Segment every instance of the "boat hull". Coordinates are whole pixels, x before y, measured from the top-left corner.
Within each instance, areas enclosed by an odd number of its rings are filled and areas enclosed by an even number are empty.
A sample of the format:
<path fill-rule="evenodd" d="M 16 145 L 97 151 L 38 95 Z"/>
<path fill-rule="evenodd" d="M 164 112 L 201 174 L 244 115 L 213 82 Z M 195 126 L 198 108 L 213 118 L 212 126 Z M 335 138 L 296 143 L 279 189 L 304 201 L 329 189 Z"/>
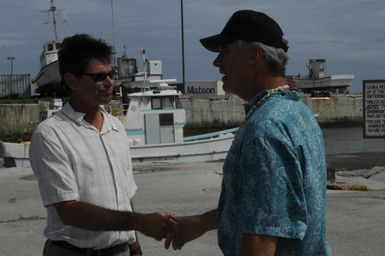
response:
<path fill-rule="evenodd" d="M 347 89 L 351 86 L 354 75 L 334 75 L 326 77 L 317 79 L 303 78 L 294 78 L 296 88 L 302 90 L 306 92 L 311 92 L 315 90 L 328 90 L 334 92 L 342 93 L 346 93 Z"/>
<path fill-rule="evenodd" d="M 132 146 L 131 149 L 132 160 L 134 165 L 138 165 L 150 163 L 157 163 L 166 162 L 170 163 L 177 162 L 192 162 L 213 161 L 225 159 L 229 149 L 233 140 L 233 134 L 228 134 L 221 137 L 180 143 L 160 144 L 152 145 Z"/>
<path fill-rule="evenodd" d="M 131 153 L 133 165 L 137 166 L 149 164 L 164 163 L 192 162 L 213 161 L 221 160 L 225 159 L 234 137 L 233 134 L 225 134 L 225 135 L 215 138 L 179 143 L 160 144 L 136 146 L 131 146 Z M 4 160 L 4 165 L 7 167 L 30 167 L 29 156 L 29 150 L 30 144 L 2 142 L 0 140 L 0 155 Z"/>
<path fill-rule="evenodd" d="M 44 94 L 50 94 L 51 90 L 53 92 L 63 89 L 61 87 L 61 79 L 59 69 L 59 65 L 58 61 L 54 61 L 43 67 L 42 67 L 40 71 L 36 77 L 32 82 L 37 88 L 35 92 L 37 93 Z"/>
<path fill-rule="evenodd" d="M 28 167 L 30 166 L 29 157 L 29 149 L 30 145 L 29 144 L 19 143 L 12 143 L 4 142 L 0 141 L 0 157 L 4 158 L 4 163 L 3 163 L 5 167 Z"/>

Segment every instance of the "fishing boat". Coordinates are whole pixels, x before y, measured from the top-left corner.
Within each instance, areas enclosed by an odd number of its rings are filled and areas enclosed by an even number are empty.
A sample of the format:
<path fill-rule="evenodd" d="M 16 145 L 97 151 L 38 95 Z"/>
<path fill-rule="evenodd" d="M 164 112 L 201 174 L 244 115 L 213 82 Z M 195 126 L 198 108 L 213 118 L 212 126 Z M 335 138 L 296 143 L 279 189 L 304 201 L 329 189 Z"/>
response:
<path fill-rule="evenodd" d="M 163 79 L 161 61 L 144 61 L 144 71 L 138 72 L 136 59 L 128 57 L 124 54 L 118 61 L 118 76 L 116 80 L 116 87 L 121 100 L 116 100 L 105 106 L 106 110 L 118 117 L 125 126 L 134 166 L 138 166 L 148 164 L 223 160 L 226 156 L 237 128 L 189 137 L 184 136 L 184 127 L 186 123 L 186 114 L 179 99 L 182 93 L 174 86 L 170 85 L 176 79 Z M 8 167 L 24 167 L 29 166 L 29 143 L 16 143 L 0 142 L 0 157 L 4 158 L 4 165 Z M 51 114 L 58 110 L 55 109 Z"/>
<path fill-rule="evenodd" d="M 32 81 L 32 85 L 35 89 L 34 92 L 43 95 L 55 95 L 59 96 L 65 94 L 62 88 L 61 83 L 61 79 L 59 71 L 58 54 L 62 41 L 58 36 L 56 25 L 58 24 L 56 16 L 56 12 L 57 10 L 53 0 L 50 0 L 50 9 L 43 11 L 48 13 L 52 18 L 52 22 L 47 22 L 53 24 L 55 39 L 46 41 L 43 45 L 43 49 L 40 56 L 40 70 L 36 76 Z"/>
<path fill-rule="evenodd" d="M 310 59 L 308 66 L 308 75 L 295 77 L 293 78 L 296 88 L 301 90 L 314 96 L 329 96 L 332 94 L 345 94 L 349 92 L 348 88 L 350 87 L 355 76 L 350 74 L 340 75 L 332 75 L 328 76 L 326 72 L 326 59 Z"/>
<path fill-rule="evenodd" d="M 61 44 L 61 40 L 57 39 L 57 40 L 48 41 L 44 44 L 42 53 L 41 54 L 41 68 L 39 72 L 36 76 L 32 81 L 34 85 L 35 89 L 35 93 L 51 95 L 56 91 L 58 91 L 61 85 L 61 79 L 59 71 L 58 56 L 57 54 Z"/>

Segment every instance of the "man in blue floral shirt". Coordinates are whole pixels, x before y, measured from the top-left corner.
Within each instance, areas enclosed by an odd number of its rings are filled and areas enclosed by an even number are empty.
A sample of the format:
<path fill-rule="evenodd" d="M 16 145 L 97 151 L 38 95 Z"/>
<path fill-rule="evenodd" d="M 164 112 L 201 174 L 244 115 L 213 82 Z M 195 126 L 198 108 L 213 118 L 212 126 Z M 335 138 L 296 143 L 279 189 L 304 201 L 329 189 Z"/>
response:
<path fill-rule="evenodd" d="M 224 255 L 332 255 L 325 239 L 326 175 L 325 153 L 322 133 L 312 113 L 299 99 L 300 93 L 294 90 L 290 90 L 285 81 L 285 67 L 288 59 L 287 52 L 287 40 L 278 24 L 266 14 L 249 10 L 242 10 L 233 14 L 220 34 L 201 39 L 203 46 L 211 51 L 220 53 L 213 63 L 224 76 L 222 78 L 224 90 L 235 94 L 247 101 L 245 121 L 241 125 L 224 163 L 223 172 L 223 183 L 218 208 L 200 215 L 175 218 L 170 223 L 174 229 L 175 235 L 166 240 L 166 248 L 172 243 L 173 249 L 179 249 L 187 242 L 200 236 L 209 230 L 218 229 L 218 243 Z"/>

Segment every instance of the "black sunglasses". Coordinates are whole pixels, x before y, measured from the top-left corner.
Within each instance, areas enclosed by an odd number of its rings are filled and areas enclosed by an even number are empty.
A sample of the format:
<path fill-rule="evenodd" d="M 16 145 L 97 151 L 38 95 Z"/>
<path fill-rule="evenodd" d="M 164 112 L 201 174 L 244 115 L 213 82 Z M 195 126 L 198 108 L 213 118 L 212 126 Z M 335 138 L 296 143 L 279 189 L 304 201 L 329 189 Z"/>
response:
<path fill-rule="evenodd" d="M 104 81 L 107 77 L 107 75 L 110 79 L 114 79 L 114 77 L 116 73 L 112 69 L 110 72 L 106 73 L 107 72 L 90 73 L 83 73 L 83 75 L 87 75 L 87 76 L 91 77 L 92 80 L 97 83 L 100 82 Z"/>

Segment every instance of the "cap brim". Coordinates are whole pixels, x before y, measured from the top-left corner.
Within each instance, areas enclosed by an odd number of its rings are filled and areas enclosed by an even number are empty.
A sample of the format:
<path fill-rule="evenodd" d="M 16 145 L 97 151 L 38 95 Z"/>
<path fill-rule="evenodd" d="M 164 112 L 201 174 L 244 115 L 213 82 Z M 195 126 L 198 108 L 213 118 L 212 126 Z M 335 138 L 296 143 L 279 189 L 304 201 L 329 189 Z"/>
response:
<path fill-rule="evenodd" d="M 214 52 L 219 52 L 220 50 L 220 46 L 223 46 L 236 40 L 226 37 L 221 34 L 218 34 L 216 35 L 200 39 L 201 44 L 208 50 Z"/>

